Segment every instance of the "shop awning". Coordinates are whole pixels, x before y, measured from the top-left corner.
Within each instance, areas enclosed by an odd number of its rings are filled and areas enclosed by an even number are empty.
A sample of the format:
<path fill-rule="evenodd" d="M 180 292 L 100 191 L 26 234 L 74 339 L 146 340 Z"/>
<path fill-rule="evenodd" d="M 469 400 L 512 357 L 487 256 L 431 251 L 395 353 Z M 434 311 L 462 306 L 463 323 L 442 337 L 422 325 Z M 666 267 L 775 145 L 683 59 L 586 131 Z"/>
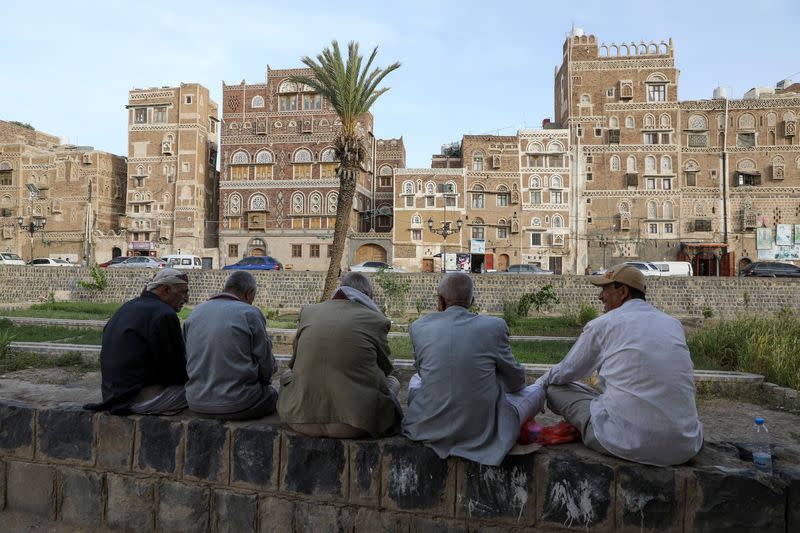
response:
<path fill-rule="evenodd" d="M 682 242 L 681 245 L 690 248 L 725 248 L 729 245 L 725 243 L 710 243 L 688 242 Z"/>

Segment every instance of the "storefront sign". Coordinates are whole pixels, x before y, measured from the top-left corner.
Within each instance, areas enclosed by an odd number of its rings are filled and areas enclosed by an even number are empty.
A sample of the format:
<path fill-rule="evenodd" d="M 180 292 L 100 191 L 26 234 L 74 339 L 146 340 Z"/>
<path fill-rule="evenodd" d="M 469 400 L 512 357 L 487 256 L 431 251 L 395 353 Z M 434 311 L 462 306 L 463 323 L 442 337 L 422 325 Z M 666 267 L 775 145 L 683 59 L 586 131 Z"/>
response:
<path fill-rule="evenodd" d="M 485 254 L 485 239 L 471 239 L 470 244 L 470 253 L 475 254 Z"/>

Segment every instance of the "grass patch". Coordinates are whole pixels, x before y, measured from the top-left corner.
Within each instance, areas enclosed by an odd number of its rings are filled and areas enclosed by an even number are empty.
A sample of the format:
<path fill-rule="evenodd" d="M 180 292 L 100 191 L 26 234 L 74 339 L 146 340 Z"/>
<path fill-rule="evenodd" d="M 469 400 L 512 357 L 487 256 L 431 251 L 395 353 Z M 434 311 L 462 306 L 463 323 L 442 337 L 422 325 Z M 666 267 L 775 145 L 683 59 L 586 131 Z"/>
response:
<path fill-rule="evenodd" d="M 528 317 L 518 318 L 517 322 L 514 326 L 509 328 L 512 335 L 525 336 L 535 336 L 539 335 L 550 336 L 573 336 L 577 337 L 581 332 L 582 328 L 576 324 L 573 318 L 568 316 L 542 316 L 538 317 Z"/>
<path fill-rule="evenodd" d="M 50 302 L 41 304 L 35 304 L 26 309 L 12 308 L 0 308 L 0 314 L 7 316 L 50 318 L 79 319 L 82 320 L 101 320 L 110 318 L 116 310 L 120 307 L 120 303 L 63 302 Z"/>
<path fill-rule="evenodd" d="M 68 352 L 54 357 L 39 354 L 23 352 L 24 353 L 11 353 L 7 352 L 4 354 L 0 354 L 0 374 L 33 368 L 65 368 L 73 371 L 80 372 L 96 371 L 99 370 L 99 363 L 94 361 L 87 361 L 77 352 Z"/>
<path fill-rule="evenodd" d="M 71 328 L 56 326 L 13 325 L 8 319 L 0 320 L 0 335 L 8 335 L 11 341 L 22 342 L 49 342 L 71 344 L 82 344 L 101 345 L 102 331 L 98 329 L 78 328 Z"/>
<path fill-rule="evenodd" d="M 737 319 L 716 321 L 695 332 L 689 339 L 689 349 L 698 360 L 710 362 L 717 368 L 725 370 L 748 372 L 764 375 L 767 381 L 800 390 L 800 313 L 787 309 L 772 316 L 757 315 Z"/>
<path fill-rule="evenodd" d="M 550 363 L 554 364 L 560 362 L 570 349 L 573 343 L 568 341 L 549 341 L 537 342 L 511 341 L 512 351 L 516 359 L 521 363 L 539 363 L 546 364 Z M 412 359 L 412 345 L 409 337 L 390 337 L 389 342 L 393 358 L 408 359 Z"/>

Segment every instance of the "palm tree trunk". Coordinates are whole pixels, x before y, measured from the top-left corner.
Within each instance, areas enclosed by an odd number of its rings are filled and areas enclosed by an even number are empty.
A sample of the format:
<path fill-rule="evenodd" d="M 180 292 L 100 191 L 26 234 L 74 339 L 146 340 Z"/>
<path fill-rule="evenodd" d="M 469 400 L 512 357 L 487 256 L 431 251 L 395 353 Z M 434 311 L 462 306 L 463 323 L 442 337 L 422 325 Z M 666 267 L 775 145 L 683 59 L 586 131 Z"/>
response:
<path fill-rule="evenodd" d="M 339 174 L 340 184 L 337 202 L 337 213 L 329 267 L 326 276 L 321 301 L 329 299 L 337 286 L 340 273 L 340 267 L 350 223 L 350 218 L 356 186 L 358 169 L 339 167 Z"/>

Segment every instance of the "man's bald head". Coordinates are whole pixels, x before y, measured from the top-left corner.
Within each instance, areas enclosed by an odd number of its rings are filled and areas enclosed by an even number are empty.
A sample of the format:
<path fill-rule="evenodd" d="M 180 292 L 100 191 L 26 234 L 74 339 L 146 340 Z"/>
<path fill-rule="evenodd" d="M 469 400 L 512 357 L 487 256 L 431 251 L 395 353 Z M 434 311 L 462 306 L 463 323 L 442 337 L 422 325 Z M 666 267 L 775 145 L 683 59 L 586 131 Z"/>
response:
<path fill-rule="evenodd" d="M 471 277 L 465 273 L 459 272 L 446 274 L 439 283 L 437 289 L 440 310 L 456 305 L 468 308 L 471 306 L 474 300 L 473 293 L 474 286 Z"/>

